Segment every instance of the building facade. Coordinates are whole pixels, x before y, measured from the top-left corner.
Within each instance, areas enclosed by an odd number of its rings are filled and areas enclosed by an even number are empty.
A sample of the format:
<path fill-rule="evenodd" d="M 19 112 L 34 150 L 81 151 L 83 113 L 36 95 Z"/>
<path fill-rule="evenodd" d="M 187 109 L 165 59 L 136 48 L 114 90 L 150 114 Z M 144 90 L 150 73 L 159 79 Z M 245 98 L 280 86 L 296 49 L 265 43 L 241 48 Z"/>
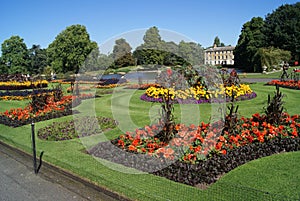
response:
<path fill-rule="evenodd" d="M 234 56 L 233 51 L 235 47 L 233 46 L 216 47 L 216 45 L 215 44 L 213 48 L 209 48 L 205 50 L 205 64 L 210 65 L 234 65 Z"/>

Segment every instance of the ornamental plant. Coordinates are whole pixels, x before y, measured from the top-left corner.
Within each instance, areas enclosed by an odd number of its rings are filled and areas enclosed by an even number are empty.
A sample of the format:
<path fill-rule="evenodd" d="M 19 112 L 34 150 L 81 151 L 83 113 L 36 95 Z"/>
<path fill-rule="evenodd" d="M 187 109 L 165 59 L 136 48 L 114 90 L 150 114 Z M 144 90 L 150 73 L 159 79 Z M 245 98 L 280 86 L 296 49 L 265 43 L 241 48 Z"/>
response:
<path fill-rule="evenodd" d="M 268 103 L 266 109 L 265 107 L 266 120 L 268 123 L 273 124 L 279 125 L 281 123 L 283 114 L 284 107 L 283 106 L 284 102 L 283 101 L 284 95 L 280 92 L 279 87 L 280 86 L 276 85 L 276 91 L 272 99 L 270 98 L 270 94 L 268 94 Z"/>
<path fill-rule="evenodd" d="M 159 134 L 156 136 L 163 142 L 169 142 L 175 135 L 174 126 L 175 128 L 174 114 L 173 116 L 174 108 L 174 103 L 172 100 L 172 95 L 169 90 L 167 90 L 165 95 L 160 96 L 162 99 L 161 105 L 160 122 L 163 126 L 163 128 Z M 164 87 L 164 88 L 176 90 L 177 89 L 182 89 L 186 87 L 186 83 L 185 79 L 183 75 L 178 73 L 175 71 L 173 72 L 169 67 L 168 69 L 160 74 L 156 81 L 159 85 Z"/>

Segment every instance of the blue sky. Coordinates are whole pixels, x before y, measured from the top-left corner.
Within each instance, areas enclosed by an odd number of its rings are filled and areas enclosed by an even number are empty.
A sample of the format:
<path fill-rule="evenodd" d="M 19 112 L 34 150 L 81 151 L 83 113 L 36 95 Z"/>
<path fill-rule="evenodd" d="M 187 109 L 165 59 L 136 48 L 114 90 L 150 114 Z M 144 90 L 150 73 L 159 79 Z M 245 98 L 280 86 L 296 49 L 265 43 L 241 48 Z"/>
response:
<path fill-rule="evenodd" d="M 98 0 L 30 0 L 26 1 L 22 0 L 2 0 L 0 4 L 1 5 L 0 20 L 0 43 L 9 38 L 13 35 L 17 35 L 23 38 L 28 48 L 34 44 L 38 44 L 45 48 L 54 40 L 56 36 L 68 26 L 75 24 L 80 24 L 85 25 L 92 41 L 96 41 L 104 53 L 109 49 L 102 48 L 114 39 L 127 35 L 134 39 L 134 41 L 128 38 L 128 42 L 134 47 L 141 42 L 145 30 L 153 26 L 157 27 L 168 35 L 176 35 L 196 42 L 205 47 L 212 45 L 214 39 L 217 35 L 222 42 L 228 45 L 236 45 L 243 24 L 250 20 L 253 17 L 264 17 L 280 6 L 287 3 L 292 4 L 298 2 L 293 0 L 213 0 L 209 1 L 199 0 L 147 0 L 110 0 L 106 1 Z M 164 37 L 162 32 L 162 38 L 167 41 L 172 40 Z"/>

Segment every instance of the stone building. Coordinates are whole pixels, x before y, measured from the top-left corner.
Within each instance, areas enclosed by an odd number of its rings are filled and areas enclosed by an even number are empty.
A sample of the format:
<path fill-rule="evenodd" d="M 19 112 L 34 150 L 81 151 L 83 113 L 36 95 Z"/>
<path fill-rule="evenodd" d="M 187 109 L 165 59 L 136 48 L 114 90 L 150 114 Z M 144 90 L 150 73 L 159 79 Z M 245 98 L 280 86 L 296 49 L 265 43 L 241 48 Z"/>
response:
<path fill-rule="evenodd" d="M 216 47 L 216 45 L 215 44 L 213 48 L 209 48 L 205 50 L 205 64 L 210 65 L 234 65 L 234 56 L 233 51 L 235 47 L 233 46 Z"/>

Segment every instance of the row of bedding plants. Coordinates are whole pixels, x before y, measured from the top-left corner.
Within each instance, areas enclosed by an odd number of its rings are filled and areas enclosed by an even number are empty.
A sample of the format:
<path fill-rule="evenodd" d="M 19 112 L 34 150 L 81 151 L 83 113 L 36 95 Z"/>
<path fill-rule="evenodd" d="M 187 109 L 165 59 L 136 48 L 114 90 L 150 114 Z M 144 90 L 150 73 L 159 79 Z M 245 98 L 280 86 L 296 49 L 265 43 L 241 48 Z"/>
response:
<path fill-rule="evenodd" d="M 273 86 L 277 85 L 281 87 L 293 89 L 300 90 L 300 81 L 290 80 L 286 81 L 274 80 L 273 80 L 269 82 L 268 81 L 267 85 L 273 85 Z"/>
<path fill-rule="evenodd" d="M 24 81 L 20 82 L 18 81 L 14 81 L 0 82 L 0 90 L 18 90 L 31 89 L 40 88 L 44 88 L 48 86 L 48 81 L 46 80 L 41 80 L 37 81 Z"/>
<path fill-rule="evenodd" d="M 43 99 L 43 102 L 38 101 L 38 102 L 33 101 L 24 108 L 14 108 L 1 113 L 0 114 L 0 123 L 9 126 L 13 127 L 17 127 L 28 124 L 32 123 L 60 117 L 70 115 L 72 114 L 72 108 L 80 104 L 81 100 L 80 98 L 72 95 L 67 96 L 63 96 L 60 101 L 54 101 L 54 97 L 41 95 L 37 95 L 38 99 Z"/>
<path fill-rule="evenodd" d="M 232 101 L 228 107 L 229 111 L 225 116 L 223 121 L 219 121 L 208 124 L 204 123 L 197 125 L 187 125 L 176 123 L 173 114 L 174 110 L 172 98 L 175 95 L 168 90 L 164 93 L 157 96 L 161 99 L 161 117 L 157 124 L 151 125 L 147 125 L 142 128 L 138 128 L 134 131 L 123 133 L 113 140 L 99 143 L 88 151 L 91 155 L 130 167 L 141 171 L 148 172 L 182 183 L 194 186 L 213 183 L 224 174 L 239 166 L 252 160 L 278 153 L 289 151 L 296 151 L 300 150 L 300 118 L 298 114 L 292 116 L 287 113 L 283 112 L 283 95 L 279 90 L 278 86 L 273 97 L 268 96 L 268 103 L 263 114 L 255 114 L 250 118 L 242 117 L 238 117 L 237 108 Z M 166 73 L 172 76 L 172 71 Z M 172 82 L 167 84 L 172 87 Z M 232 96 L 237 95 L 233 93 Z"/>
<path fill-rule="evenodd" d="M 72 114 L 72 107 L 75 107 L 81 103 L 81 99 L 80 96 L 71 96 L 73 95 L 64 96 L 62 90 L 61 85 L 59 85 L 54 89 L 53 89 L 52 93 L 39 93 L 31 95 L 31 101 L 26 107 L 22 108 L 13 108 L 4 112 L 0 113 L 0 123 L 12 127 L 16 127 L 28 124 L 35 122 L 42 121 L 54 118 L 56 118 Z"/>
<path fill-rule="evenodd" d="M 266 122 L 266 115 L 255 114 L 250 118 L 239 118 L 237 125 L 238 129 L 237 134 L 233 134 L 226 131 L 219 133 L 217 123 L 213 125 L 203 123 L 199 125 L 190 125 L 176 124 L 174 128 L 175 137 L 167 143 L 160 140 L 156 135 L 164 128 L 161 124 L 146 126 L 133 132 L 128 132 L 109 142 L 102 142 L 88 151 L 90 154 L 101 158 L 143 171 L 153 170 L 153 174 L 159 175 L 175 181 L 191 185 L 196 185 L 201 183 L 205 183 L 209 184 L 215 182 L 220 176 L 241 165 L 255 159 L 277 153 L 300 150 L 300 140 L 299 136 L 300 128 L 300 120 L 299 115 L 290 116 L 284 113 L 281 125 L 272 125 Z M 170 166 L 164 167 L 165 161 L 169 161 Z M 111 149 L 112 145 L 118 147 L 118 149 Z"/>
<path fill-rule="evenodd" d="M 31 99 L 33 95 L 44 94 L 53 95 L 53 94 L 55 91 L 55 89 L 38 89 L 36 90 L 20 90 L 8 91 L 10 90 L 0 92 L 0 99 L 3 100 L 22 100 Z"/>

